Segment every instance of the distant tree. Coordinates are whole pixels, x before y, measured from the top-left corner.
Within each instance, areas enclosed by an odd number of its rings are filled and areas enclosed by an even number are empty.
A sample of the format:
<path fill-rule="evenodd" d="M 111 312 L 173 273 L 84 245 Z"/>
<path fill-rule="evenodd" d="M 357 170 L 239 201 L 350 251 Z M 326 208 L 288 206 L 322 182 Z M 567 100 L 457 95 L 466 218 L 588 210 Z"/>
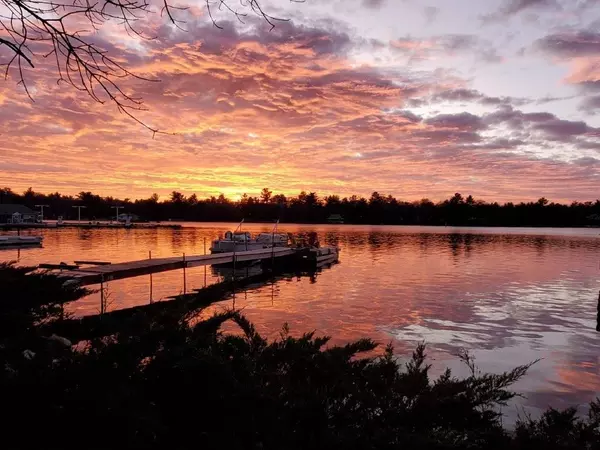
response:
<path fill-rule="evenodd" d="M 194 206 L 198 204 L 198 199 L 196 194 L 195 193 L 188 197 L 186 201 L 189 205 Z"/>
<path fill-rule="evenodd" d="M 301 191 L 297 198 L 298 202 L 304 204 L 306 203 L 307 195 L 305 191 Z"/>
<path fill-rule="evenodd" d="M 315 192 L 311 192 L 305 196 L 305 203 L 309 206 L 314 206 L 319 204 L 320 202 L 318 196 Z"/>
<path fill-rule="evenodd" d="M 549 201 L 545 198 L 543 197 L 539 199 L 538 198 L 537 205 L 544 207 L 542 206 L 544 206 L 548 205 Z"/>
<path fill-rule="evenodd" d="M 382 201 L 382 196 L 376 191 L 372 193 L 370 198 L 369 201 L 370 204 L 374 204 L 381 203 Z"/>
<path fill-rule="evenodd" d="M 262 189 L 261 194 L 260 196 L 263 203 L 269 203 L 272 197 L 272 191 L 265 187 L 265 188 Z"/>
<path fill-rule="evenodd" d="M 0 189 L 0 204 L 5 203 L 13 203 L 17 198 L 17 194 L 14 193 L 11 188 L 5 187 Z"/>
<path fill-rule="evenodd" d="M 275 203 L 279 205 L 284 205 L 287 203 L 287 199 L 285 195 L 281 194 L 275 194 L 271 199 L 272 203 Z"/>
<path fill-rule="evenodd" d="M 451 198 L 449 202 L 454 205 L 465 203 L 464 202 L 463 196 L 459 193 L 455 193 L 453 197 Z"/>
<path fill-rule="evenodd" d="M 185 200 L 185 195 L 180 192 L 176 191 L 172 191 L 171 195 L 170 196 L 171 201 L 175 203 L 183 203 Z"/>
<path fill-rule="evenodd" d="M 341 203 L 340 198 L 338 195 L 330 195 L 325 198 L 325 203 L 327 207 L 330 207 L 339 205 Z"/>
<path fill-rule="evenodd" d="M 34 200 L 36 196 L 36 194 L 33 190 L 32 187 L 30 187 L 24 192 L 23 196 L 25 199 L 25 200 L 30 202 Z"/>

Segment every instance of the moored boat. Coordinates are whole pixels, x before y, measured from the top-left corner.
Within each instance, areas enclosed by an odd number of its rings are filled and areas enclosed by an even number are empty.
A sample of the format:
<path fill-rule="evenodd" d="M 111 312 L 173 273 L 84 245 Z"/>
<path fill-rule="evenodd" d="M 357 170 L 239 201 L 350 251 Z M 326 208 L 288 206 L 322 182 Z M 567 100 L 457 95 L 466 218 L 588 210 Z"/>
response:
<path fill-rule="evenodd" d="M 12 246 L 10 247 L 18 246 L 39 245 L 43 242 L 43 237 L 39 236 L 0 236 L 0 247 L 5 247 Z"/>
<path fill-rule="evenodd" d="M 224 237 L 213 241 L 210 248 L 211 253 L 216 253 L 237 252 L 262 249 L 276 247 L 284 247 L 288 246 L 288 238 L 287 234 L 279 233 L 260 233 L 254 237 L 248 232 L 233 232 L 229 231 L 225 233 Z"/>
<path fill-rule="evenodd" d="M 302 255 L 303 261 L 312 265 L 321 266 L 321 265 L 335 263 L 339 261 L 339 256 L 340 250 L 338 247 L 330 246 L 326 246 L 322 247 L 309 247 L 303 250 Z"/>

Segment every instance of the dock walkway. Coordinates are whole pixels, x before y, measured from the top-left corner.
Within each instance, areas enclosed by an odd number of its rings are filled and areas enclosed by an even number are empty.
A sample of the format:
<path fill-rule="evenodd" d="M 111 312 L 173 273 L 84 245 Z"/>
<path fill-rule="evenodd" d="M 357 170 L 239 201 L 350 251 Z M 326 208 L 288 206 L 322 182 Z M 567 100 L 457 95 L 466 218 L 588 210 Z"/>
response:
<path fill-rule="evenodd" d="M 58 276 L 83 286 L 102 283 L 109 281 L 145 275 L 172 270 L 202 266 L 258 261 L 292 256 L 296 254 L 296 249 L 285 247 L 280 248 L 276 247 L 256 250 L 237 252 L 187 256 L 138 260 L 113 264 L 100 264 L 87 267 L 78 267 L 66 266 L 66 270 L 61 270 Z M 40 268 L 48 268 L 49 265 L 40 265 Z"/>

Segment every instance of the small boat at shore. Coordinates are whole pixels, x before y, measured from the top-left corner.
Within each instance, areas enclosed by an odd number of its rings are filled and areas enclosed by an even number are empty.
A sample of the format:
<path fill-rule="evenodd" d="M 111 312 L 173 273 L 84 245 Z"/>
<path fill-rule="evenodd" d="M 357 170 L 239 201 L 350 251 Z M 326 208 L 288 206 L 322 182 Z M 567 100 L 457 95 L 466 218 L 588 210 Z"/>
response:
<path fill-rule="evenodd" d="M 303 249 L 302 253 L 302 257 L 303 261 L 312 265 L 319 267 L 323 265 L 335 263 L 339 262 L 339 256 L 340 250 L 338 247 L 330 246 L 325 246 L 323 247 L 310 247 Z"/>
<path fill-rule="evenodd" d="M 41 245 L 44 237 L 38 236 L 0 236 L 0 248 L 3 247 L 31 246 Z"/>

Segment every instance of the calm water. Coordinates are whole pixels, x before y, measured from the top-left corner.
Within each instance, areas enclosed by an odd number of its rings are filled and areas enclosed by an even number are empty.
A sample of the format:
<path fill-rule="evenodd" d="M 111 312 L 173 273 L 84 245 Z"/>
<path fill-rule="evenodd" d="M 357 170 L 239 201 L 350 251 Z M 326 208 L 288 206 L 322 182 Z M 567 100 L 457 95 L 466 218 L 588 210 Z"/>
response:
<path fill-rule="evenodd" d="M 279 230 L 293 232 L 313 230 L 319 232 L 320 241 L 341 246 L 341 263 L 323 271 L 314 278 L 293 277 L 238 293 L 234 301 L 265 335 L 274 337 L 284 321 L 298 333 L 311 330 L 333 336 L 336 344 L 362 337 L 371 337 L 382 343 L 393 342 L 398 355 L 407 355 L 419 341 L 426 341 L 436 373 L 449 366 L 460 375 L 467 373 L 454 355 L 463 347 L 475 354 L 477 365 L 484 371 L 503 371 L 536 359 L 542 359 L 515 388 L 528 397 L 505 411 L 510 418 L 516 415 L 517 407 L 525 406 L 533 414 L 549 405 L 560 407 L 584 404 L 600 394 L 600 333 L 596 332 L 596 311 L 600 279 L 600 229 L 488 229 L 338 225 L 324 226 L 283 225 Z M 236 225 L 226 224 L 186 224 L 182 230 L 44 230 L 44 248 L 0 251 L 0 260 L 18 259 L 23 264 L 91 259 L 115 262 L 146 258 L 150 250 L 153 257 L 203 253 L 203 244 Z M 109 309 L 146 303 L 150 297 L 149 276 L 109 283 Z M 153 300 L 183 292 L 182 271 L 154 274 Z M 219 280 L 211 269 L 195 268 L 187 271 L 187 291 Z M 95 313 L 99 310 L 98 295 L 94 295 L 72 305 L 72 311 L 80 315 Z M 248 231 L 270 231 L 270 225 L 246 225 Z M 217 305 L 216 309 L 232 306 L 232 299 Z"/>

